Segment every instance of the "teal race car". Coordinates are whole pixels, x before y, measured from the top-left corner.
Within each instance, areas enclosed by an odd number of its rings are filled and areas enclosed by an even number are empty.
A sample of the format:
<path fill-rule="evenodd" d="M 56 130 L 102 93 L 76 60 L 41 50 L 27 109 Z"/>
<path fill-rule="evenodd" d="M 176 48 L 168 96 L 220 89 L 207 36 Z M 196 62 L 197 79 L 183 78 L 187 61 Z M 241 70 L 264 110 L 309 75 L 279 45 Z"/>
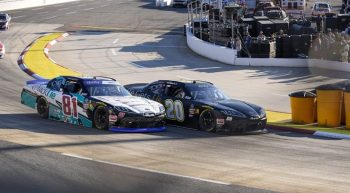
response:
<path fill-rule="evenodd" d="M 113 78 L 103 77 L 95 77 L 87 78 L 67 76 L 62 76 L 49 80 L 43 80 L 43 79 L 28 81 L 26 86 L 23 88 L 21 96 L 21 103 L 29 107 L 36 109 L 39 116 L 41 117 L 87 127 L 95 127 L 98 129 L 103 129 L 120 132 L 157 132 L 165 130 L 165 109 L 163 105 L 157 102 L 145 98 L 132 96 L 126 89 Z"/>

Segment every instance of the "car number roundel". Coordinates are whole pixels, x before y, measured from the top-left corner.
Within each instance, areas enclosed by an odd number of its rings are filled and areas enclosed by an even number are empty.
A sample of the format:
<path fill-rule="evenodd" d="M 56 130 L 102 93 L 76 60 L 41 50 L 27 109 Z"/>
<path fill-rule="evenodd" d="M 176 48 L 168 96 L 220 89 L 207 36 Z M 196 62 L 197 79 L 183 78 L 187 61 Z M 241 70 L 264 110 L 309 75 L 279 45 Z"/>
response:
<path fill-rule="evenodd" d="M 174 120 L 176 120 L 180 122 L 183 122 L 185 118 L 184 111 L 183 103 L 179 100 L 172 101 L 174 100 L 171 99 L 166 99 L 164 103 L 165 103 L 166 113 L 166 115 L 167 119 Z"/>

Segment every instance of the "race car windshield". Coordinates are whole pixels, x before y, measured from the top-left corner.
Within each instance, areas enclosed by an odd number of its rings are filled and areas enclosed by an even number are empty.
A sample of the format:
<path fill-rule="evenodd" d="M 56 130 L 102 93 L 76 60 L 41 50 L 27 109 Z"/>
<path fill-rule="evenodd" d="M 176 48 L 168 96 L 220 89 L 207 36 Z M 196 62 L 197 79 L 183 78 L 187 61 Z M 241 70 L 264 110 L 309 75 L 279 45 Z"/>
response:
<path fill-rule="evenodd" d="M 274 19 L 281 18 L 281 13 L 277 11 L 271 11 L 267 12 L 267 17 L 271 19 Z"/>
<path fill-rule="evenodd" d="M 192 86 L 188 87 L 188 89 L 190 92 L 191 96 L 193 100 L 208 100 L 212 101 L 225 100 L 229 99 L 222 91 L 217 88 L 213 86 L 207 86 L 199 85 L 197 86 Z"/>
<path fill-rule="evenodd" d="M 103 85 L 99 84 L 101 85 L 88 85 L 86 86 L 89 94 L 91 96 L 129 96 L 131 95 L 124 87 L 120 85 L 110 84 Z"/>
<path fill-rule="evenodd" d="M 6 20 L 6 16 L 4 15 L 0 15 L 0 20 Z"/>
<path fill-rule="evenodd" d="M 319 9 L 328 9 L 328 4 L 319 4 Z"/>

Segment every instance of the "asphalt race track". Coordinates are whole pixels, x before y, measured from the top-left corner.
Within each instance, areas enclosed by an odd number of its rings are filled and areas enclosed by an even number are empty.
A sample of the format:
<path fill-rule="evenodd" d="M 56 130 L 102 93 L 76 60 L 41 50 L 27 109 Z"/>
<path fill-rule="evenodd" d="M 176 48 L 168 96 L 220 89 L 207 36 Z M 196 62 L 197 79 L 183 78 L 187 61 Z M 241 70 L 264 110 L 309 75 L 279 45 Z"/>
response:
<path fill-rule="evenodd" d="M 55 45 L 50 52 L 50 56 L 59 63 L 86 74 L 113 76 L 123 83 L 146 82 L 158 79 L 187 77 L 212 81 L 233 97 L 253 102 L 273 110 L 289 111 L 287 93 L 297 90 L 312 88 L 317 85 L 342 80 L 350 75 L 345 73 L 307 69 L 283 68 L 246 68 L 223 65 L 197 56 L 186 47 L 185 39 L 182 35 L 182 28 L 187 19 L 186 9 L 178 9 L 168 8 L 156 9 L 152 1 L 116 1 L 101 0 L 97 1 L 83 1 L 29 9 L 9 11 L 14 19 L 10 30 L 0 32 L 0 40 L 5 43 L 7 50 L 5 59 L 0 60 L 0 100 L 2 104 L 0 108 L 0 192 L 82 192 L 267 192 L 271 191 L 290 192 L 347 192 L 350 187 L 349 141 L 313 137 L 306 135 L 272 130 L 267 133 L 225 136 L 169 126 L 168 132 L 151 134 L 120 134 L 73 126 L 62 123 L 40 119 L 34 111 L 21 105 L 19 99 L 21 88 L 30 77 L 21 71 L 17 65 L 17 58 L 24 48 L 36 38 L 48 32 L 59 30 L 74 32 L 62 42 Z"/>

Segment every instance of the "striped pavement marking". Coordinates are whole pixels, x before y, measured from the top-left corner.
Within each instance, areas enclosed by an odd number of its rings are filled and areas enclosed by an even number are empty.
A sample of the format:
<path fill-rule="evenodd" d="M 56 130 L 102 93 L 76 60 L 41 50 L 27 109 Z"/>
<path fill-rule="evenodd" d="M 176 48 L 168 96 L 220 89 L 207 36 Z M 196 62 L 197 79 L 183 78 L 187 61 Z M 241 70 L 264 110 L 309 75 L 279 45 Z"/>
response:
<path fill-rule="evenodd" d="M 59 76 L 63 75 L 76 76 L 82 76 L 82 74 L 74 71 L 59 64 L 49 57 L 49 50 L 53 45 L 62 40 L 70 34 L 66 33 L 52 33 L 40 37 L 27 46 L 23 52 L 22 52 L 17 61 L 18 64 L 21 69 L 30 76 L 36 79 L 50 79 Z"/>

